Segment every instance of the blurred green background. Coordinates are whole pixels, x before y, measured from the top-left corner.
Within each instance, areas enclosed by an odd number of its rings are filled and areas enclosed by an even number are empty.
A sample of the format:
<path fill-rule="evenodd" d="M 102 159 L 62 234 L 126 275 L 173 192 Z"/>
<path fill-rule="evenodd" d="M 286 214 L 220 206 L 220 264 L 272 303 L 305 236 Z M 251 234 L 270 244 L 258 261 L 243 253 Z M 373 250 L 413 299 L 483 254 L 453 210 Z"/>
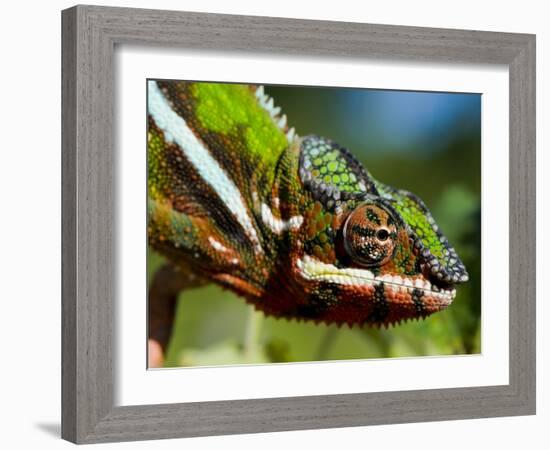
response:
<path fill-rule="evenodd" d="M 412 191 L 424 200 L 439 225 L 464 262 L 470 274 L 470 281 L 458 287 L 456 299 L 447 310 L 435 314 L 424 321 L 413 321 L 388 329 L 328 326 L 267 318 L 251 310 L 242 299 L 213 285 L 184 292 L 179 296 L 174 334 L 166 356 L 165 366 L 200 366 L 259 363 L 469 354 L 480 352 L 481 297 L 480 288 L 481 238 L 481 96 L 477 94 L 418 92 L 357 89 L 266 86 L 266 91 L 284 111 L 299 135 L 316 134 L 330 138 L 350 149 L 374 177 L 387 184 Z M 148 249 L 148 283 L 162 262 L 162 257 Z"/>

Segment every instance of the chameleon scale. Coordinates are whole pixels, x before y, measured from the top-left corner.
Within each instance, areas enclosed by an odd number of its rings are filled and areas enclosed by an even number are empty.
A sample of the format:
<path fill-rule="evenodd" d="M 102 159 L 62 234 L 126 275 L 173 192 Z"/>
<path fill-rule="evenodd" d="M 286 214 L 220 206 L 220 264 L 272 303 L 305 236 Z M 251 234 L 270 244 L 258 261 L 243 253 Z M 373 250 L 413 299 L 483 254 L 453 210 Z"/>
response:
<path fill-rule="evenodd" d="M 259 86 L 157 80 L 148 82 L 148 237 L 150 245 L 165 256 L 182 276 L 216 283 L 235 292 L 267 315 L 320 322 L 353 325 L 388 325 L 415 318 L 423 318 L 450 305 L 455 295 L 455 285 L 469 280 L 466 269 L 422 201 L 412 193 L 386 185 L 375 179 L 351 152 L 329 139 L 318 136 L 299 136 L 288 126 L 286 117 Z"/>

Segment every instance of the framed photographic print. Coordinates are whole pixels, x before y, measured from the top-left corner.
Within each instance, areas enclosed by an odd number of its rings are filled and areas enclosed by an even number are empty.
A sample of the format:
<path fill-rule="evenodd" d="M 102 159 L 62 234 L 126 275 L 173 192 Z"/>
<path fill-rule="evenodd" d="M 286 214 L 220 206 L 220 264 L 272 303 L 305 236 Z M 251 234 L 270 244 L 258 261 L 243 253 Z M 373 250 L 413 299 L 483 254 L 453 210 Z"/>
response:
<path fill-rule="evenodd" d="M 526 414 L 535 412 L 535 79 L 535 37 L 530 35 L 85 6 L 63 10 L 63 438 L 80 443 L 213 435 Z"/>
<path fill-rule="evenodd" d="M 148 149 L 148 223 L 150 283 L 148 311 L 150 362 L 154 366 L 182 366 L 334 360 L 473 353 L 480 353 L 481 169 L 481 94 L 447 93 L 237 84 L 167 80 L 147 80 Z M 412 193 L 380 183 L 371 173 L 440 195 L 440 217 L 469 257 L 464 264 L 422 201 Z M 453 301 L 459 283 L 459 298 L 449 314 L 416 324 L 400 325 L 407 320 L 424 318 L 445 308 Z M 310 133 L 319 128 L 348 142 L 355 155 L 336 141 Z M 183 297 L 175 315 L 175 298 L 183 289 L 207 286 Z M 228 291 L 213 291 L 207 280 L 217 282 Z M 287 122 L 309 132 L 302 137 Z M 231 299 L 232 291 L 252 304 Z M 352 332 L 337 327 L 358 325 Z M 390 325 L 390 331 L 372 329 Z M 439 179 L 430 183 L 430 173 Z M 217 173 L 210 175 L 208 163 Z M 361 162 L 368 162 L 370 173 Z"/>

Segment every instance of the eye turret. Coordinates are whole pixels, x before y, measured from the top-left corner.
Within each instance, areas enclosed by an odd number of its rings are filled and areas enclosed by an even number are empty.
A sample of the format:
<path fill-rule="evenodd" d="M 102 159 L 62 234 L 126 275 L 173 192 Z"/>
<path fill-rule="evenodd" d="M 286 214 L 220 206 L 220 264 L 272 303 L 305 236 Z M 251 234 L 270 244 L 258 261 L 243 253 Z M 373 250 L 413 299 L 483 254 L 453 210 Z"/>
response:
<path fill-rule="evenodd" d="M 396 245 L 398 228 L 396 222 L 388 209 L 378 204 L 371 202 L 366 202 L 359 205 L 347 218 L 344 224 L 343 230 L 344 246 L 345 250 L 355 263 L 368 267 L 379 266 L 383 265 L 393 257 Z"/>

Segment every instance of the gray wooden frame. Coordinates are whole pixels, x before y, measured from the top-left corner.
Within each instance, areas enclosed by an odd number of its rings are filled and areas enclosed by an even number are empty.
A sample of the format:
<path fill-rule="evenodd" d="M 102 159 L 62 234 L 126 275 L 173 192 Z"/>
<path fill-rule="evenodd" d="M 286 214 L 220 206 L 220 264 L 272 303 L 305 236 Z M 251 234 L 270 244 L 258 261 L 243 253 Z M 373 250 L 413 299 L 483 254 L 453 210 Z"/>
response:
<path fill-rule="evenodd" d="M 88 6 L 76 6 L 62 12 L 62 207 L 62 438 L 81 443 L 264 432 L 393 423 L 535 414 L 535 35 L 272 18 Z M 194 49 L 208 49 L 284 55 L 314 55 L 333 58 L 380 58 L 496 64 L 509 66 L 510 96 L 510 342 L 510 384 L 499 386 L 353 394 L 115 407 L 113 401 L 113 328 L 115 268 L 114 239 L 114 164 L 116 159 L 113 137 L 113 53 L 116 44 L 143 44 Z"/>

